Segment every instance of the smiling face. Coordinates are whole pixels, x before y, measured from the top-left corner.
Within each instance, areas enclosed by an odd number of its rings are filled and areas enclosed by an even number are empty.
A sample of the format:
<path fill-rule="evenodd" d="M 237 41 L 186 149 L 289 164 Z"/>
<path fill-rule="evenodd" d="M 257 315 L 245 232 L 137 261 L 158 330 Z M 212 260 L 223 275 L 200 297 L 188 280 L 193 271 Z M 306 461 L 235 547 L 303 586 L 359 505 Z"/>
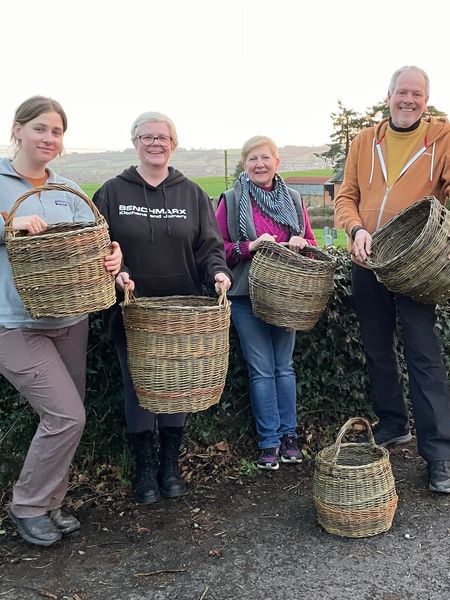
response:
<path fill-rule="evenodd" d="M 161 135 L 171 137 L 171 133 L 167 123 L 158 121 L 145 122 L 137 128 L 134 142 L 137 152 L 140 166 L 151 170 L 164 168 L 168 165 L 172 151 L 172 144 L 167 146 L 161 146 L 159 140 L 155 140 L 151 145 L 144 145 L 139 138 L 140 136 L 151 135 L 156 137 Z"/>
<path fill-rule="evenodd" d="M 393 124 L 397 127 L 404 128 L 408 128 L 421 118 L 422 114 L 426 111 L 428 98 L 427 99 L 426 82 L 424 77 L 418 70 L 413 69 L 402 72 L 398 77 L 394 91 L 388 94 L 388 104 L 390 111 Z"/>
<path fill-rule="evenodd" d="M 38 166 L 45 165 L 50 161 L 60 154 L 63 148 L 63 141 L 64 129 L 61 116 L 56 112 L 52 111 L 42 113 L 37 117 L 23 124 L 15 123 L 13 130 L 14 137 L 19 147 L 18 154 L 29 163 Z"/>
<path fill-rule="evenodd" d="M 244 168 L 246 173 L 253 182 L 260 187 L 269 187 L 272 183 L 274 177 L 280 163 L 279 157 L 273 155 L 271 150 L 268 144 L 263 144 L 252 149 L 248 154 L 244 162 Z"/>

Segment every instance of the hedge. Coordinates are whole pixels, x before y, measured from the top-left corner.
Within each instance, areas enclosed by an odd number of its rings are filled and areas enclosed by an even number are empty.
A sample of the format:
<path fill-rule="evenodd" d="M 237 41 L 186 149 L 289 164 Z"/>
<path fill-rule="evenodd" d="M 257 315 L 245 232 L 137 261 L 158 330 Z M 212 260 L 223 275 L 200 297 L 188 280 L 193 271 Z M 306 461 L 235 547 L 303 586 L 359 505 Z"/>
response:
<path fill-rule="evenodd" d="M 308 333 L 298 333 L 294 354 L 294 361 L 297 378 L 299 423 L 303 429 L 314 423 L 322 425 L 339 425 L 349 416 L 360 414 L 370 415 L 370 394 L 359 329 L 352 304 L 350 281 L 350 263 L 346 250 L 331 249 L 338 263 L 335 279 L 335 289 L 327 309 L 313 330 Z M 119 368 L 114 350 L 103 334 L 100 316 L 94 314 L 91 319 L 88 359 L 88 379 L 86 400 L 87 424 L 76 458 L 77 466 L 85 469 L 108 460 L 127 461 L 128 448 L 122 406 L 122 386 Z M 220 404 L 204 412 L 192 415 L 188 425 L 187 440 L 206 445 L 222 439 L 236 444 L 254 434 L 248 391 L 247 373 L 236 334 L 232 328 L 230 340 L 230 360 L 226 386 Z M 0 378 L 0 487 L 19 468 L 36 426 L 37 419 L 30 407 L 4 378 Z M 450 368 L 450 307 L 438 307 L 438 325 L 443 343 L 447 368 Z"/>

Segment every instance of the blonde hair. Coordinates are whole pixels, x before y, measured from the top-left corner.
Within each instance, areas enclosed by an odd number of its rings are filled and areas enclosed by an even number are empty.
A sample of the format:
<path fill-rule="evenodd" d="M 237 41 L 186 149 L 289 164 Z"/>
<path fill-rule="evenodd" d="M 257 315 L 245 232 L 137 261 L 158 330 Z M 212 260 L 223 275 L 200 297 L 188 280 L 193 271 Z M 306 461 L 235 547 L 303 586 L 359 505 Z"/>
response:
<path fill-rule="evenodd" d="M 241 152 L 242 163 L 244 164 L 247 158 L 251 151 L 260 146 L 264 145 L 268 145 L 272 154 L 274 158 L 279 158 L 278 148 L 274 141 L 270 138 L 266 136 L 257 135 L 247 140 L 242 147 Z"/>
<path fill-rule="evenodd" d="M 174 151 L 178 146 L 178 138 L 174 122 L 166 115 L 162 113 L 158 112 L 151 111 L 143 113 L 136 118 L 133 123 L 131 127 L 131 139 L 134 144 L 136 137 L 136 132 L 139 127 L 144 124 L 150 122 L 162 122 L 167 124 L 169 129 L 172 140 L 171 147 Z"/>

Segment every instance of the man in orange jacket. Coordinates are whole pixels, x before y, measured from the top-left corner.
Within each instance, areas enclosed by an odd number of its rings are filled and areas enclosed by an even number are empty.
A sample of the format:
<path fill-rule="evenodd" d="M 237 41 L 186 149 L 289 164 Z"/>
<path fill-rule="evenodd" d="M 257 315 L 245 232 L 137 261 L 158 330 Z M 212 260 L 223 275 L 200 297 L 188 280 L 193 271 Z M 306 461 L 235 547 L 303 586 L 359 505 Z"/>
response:
<path fill-rule="evenodd" d="M 404 398 L 402 375 L 398 360 L 395 335 L 398 317 L 401 324 L 409 379 L 409 388 L 414 414 L 419 454 L 427 461 L 430 490 L 450 494 L 450 401 L 447 376 L 440 343 L 435 331 L 435 306 L 419 303 L 403 295 L 391 293 L 364 264 L 371 251 L 372 233 L 404 209 L 425 196 L 435 195 L 443 204 L 450 195 L 450 123 L 445 118 L 425 117 L 429 95 L 429 78 L 423 70 L 414 66 L 405 66 L 395 72 L 389 86 L 387 101 L 391 116 L 373 127 L 361 131 L 352 143 L 346 164 L 344 180 L 336 201 L 337 218 L 351 239 L 353 298 L 360 323 L 372 387 L 374 411 L 379 420 L 374 429 L 375 439 L 379 445 L 406 443 L 411 439 L 408 416 Z"/>

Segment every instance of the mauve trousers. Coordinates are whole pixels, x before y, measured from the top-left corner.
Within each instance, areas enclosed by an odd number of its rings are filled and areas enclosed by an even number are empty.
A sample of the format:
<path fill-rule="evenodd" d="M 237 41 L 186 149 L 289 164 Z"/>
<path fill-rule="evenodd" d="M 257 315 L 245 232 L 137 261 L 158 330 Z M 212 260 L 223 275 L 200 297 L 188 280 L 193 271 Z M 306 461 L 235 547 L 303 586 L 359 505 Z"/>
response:
<path fill-rule="evenodd" d="M 0 326 L 0 373 L 22 394 L 41 418 L 30 446 L 19 478 L 14 486 L 11 511 L 19 518 L 39 516 L 60 507 L 67 491 L 69 468 L 82 434 L 85 423 L 84 399 L 86 367 L 86 354 L 88 331 L 88 320 L 84 319 L 75 325 L 56 329 L 6 329 Z"/>

